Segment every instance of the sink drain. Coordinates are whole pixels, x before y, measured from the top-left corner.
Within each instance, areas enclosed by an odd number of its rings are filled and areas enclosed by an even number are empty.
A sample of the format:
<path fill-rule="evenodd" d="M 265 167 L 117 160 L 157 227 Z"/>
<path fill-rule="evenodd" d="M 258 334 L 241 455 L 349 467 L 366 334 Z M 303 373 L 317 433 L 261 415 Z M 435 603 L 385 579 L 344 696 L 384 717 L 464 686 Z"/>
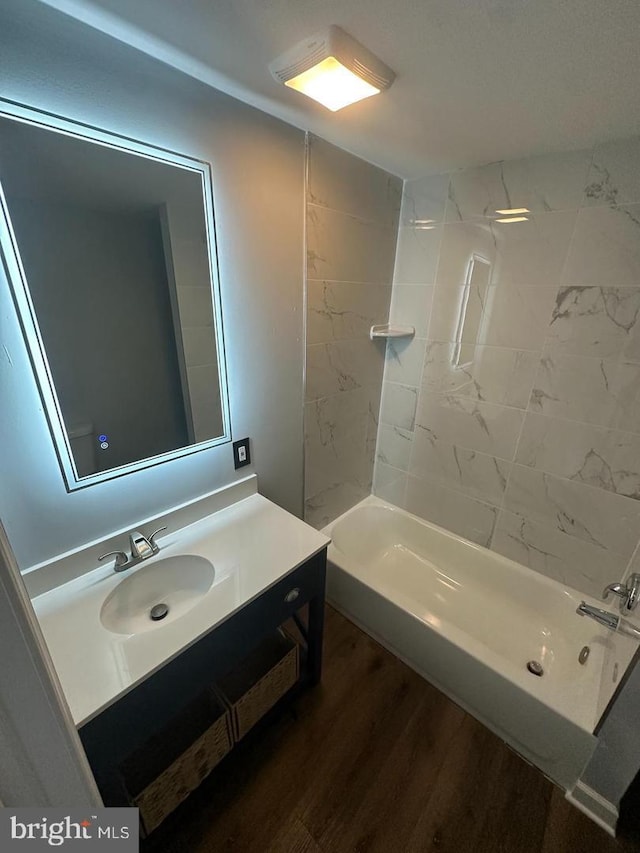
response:
<path fill-rule="evenodd" d="M 163 603 L 159 603 L 152 607 L 150 611 L 150 617 L 152 621 L 159 621 L 165 618 L 169 611 L 169 607 Z"/>
<path fill-rule="evenodd" d="M 525 664 L 529 672 L 534 675 L 540 677 L 545 673 L 542 666 L 538 661 L 532 660 Z"/>

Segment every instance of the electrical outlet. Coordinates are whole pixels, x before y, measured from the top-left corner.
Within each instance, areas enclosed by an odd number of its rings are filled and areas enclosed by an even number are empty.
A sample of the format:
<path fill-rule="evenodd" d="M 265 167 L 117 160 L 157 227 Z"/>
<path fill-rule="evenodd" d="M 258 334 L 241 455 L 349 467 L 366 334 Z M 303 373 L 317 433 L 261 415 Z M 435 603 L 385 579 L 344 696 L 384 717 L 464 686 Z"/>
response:
<path fill-rule="evenodd" d="M 234 465 L 235 469 L 248 465 L 251 461 L 250 452 L 250 441 L 249 437 L 233 442 Z"/>

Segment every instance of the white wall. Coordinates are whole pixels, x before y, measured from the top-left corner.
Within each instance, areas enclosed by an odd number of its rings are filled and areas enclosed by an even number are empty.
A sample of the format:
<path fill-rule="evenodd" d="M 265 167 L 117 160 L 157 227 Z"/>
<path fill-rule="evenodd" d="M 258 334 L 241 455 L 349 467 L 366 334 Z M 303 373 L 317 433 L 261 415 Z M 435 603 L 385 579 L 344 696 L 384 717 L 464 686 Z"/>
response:
<path fill-rule="evenodd" d="M 302 393 L 304 137 L 301 132 L 210 89 L 32 0 L 5 0 L 0 11 L 0 72 L 2 96 L 209 161 L 212 166 L 233 437 L 251 436 L 254 466 L 262 492 L 290 511 L 302 513 Z M 4 275 L 0 272 L 0 512 L 21 569 L 237 479 L 252 469 L 233 470 L 231 446 L 225 445 L 71 494 L 66 493 Z"/>

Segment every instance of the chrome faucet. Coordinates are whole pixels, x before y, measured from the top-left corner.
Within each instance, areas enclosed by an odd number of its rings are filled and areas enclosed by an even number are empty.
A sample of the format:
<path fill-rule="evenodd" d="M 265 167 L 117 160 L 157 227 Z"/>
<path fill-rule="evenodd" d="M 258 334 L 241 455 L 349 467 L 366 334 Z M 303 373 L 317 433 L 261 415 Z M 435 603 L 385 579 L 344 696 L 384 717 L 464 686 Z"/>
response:
<path fill-rule="evenodd" d="M 624 618 L 604 610 L 589 605 L 582 601 L 575 612 L 582 616 L 588 616 L 609 629 L 630 637 L 636 640 L 640 640 L 640 628 L 636 627 L 633 623 Z"/>
<path fill-rule="evenodd" d="M 618 616 L 607 611 L 589 605 L 583 600 L 577 608 L 576 613 L 582 616 L 588 616 L 611 630 L 617 630 L 620 620 Z"/>
<path fill-rule="evenodd" d="M 130 547 L 130 555 L 123 551 L 114 551 L 103 554 L 98 559 L 101 561 L 110 556 L 115 556 L 114 569 L 115 572 L 121 572 L 132 567 L 138 563 L 153 556 L 159 552 L 159 546 L 155 541 L 155 537 L 161 532 L 167 529 L 165 525 L 157 530 L 152 534 L 148 538 L 138 531 L 132 532 L 129 537 Z"/>
<path fill-rule="evenodd" d="M 132 560 L 140 561 L 154 555 L 154 547 L 151 541 L 145 537 L 142 533 L 136 531 L 130 534 L 129 539 L 131 555 Z"/>
<path fill-rule="evenodd" d="M 636 573 L 631 573 L 625 584 L 619 583 L 612 583 L 606 586 L 602 594 L 603 601 L 607 599 L 611 592 L 621 598 L 620 605 L 620 612 L 632 612 L 636 607 L 640 598 L 640 574 Z"/>

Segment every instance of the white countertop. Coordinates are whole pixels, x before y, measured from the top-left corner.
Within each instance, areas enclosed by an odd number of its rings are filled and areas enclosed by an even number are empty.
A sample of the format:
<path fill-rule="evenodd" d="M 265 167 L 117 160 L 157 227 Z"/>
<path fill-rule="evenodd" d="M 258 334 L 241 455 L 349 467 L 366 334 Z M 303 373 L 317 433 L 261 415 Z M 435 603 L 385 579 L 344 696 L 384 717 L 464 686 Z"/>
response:
<path fill-rule="evenodd" d="M 122 573 L 115 573 L 111 564 L 97 568 L 33 599 L 33 604 L 76 725 L 82 725 L 279 580 L 329 544 L 328 538 L 258 494 L 254 494 L 207 517 L 158 539 L 161 553 Z M 100 619 L 100 610 L 105 599 L 114 587 L 142 567 L 164 558 L 182 554 L 203 556 L 214 564 L 215 574 L 213 585 L 191 610 L 168 624 L 159 623 L 152 630 L 131 636 L 113 633 L 104 627 Z"/>

